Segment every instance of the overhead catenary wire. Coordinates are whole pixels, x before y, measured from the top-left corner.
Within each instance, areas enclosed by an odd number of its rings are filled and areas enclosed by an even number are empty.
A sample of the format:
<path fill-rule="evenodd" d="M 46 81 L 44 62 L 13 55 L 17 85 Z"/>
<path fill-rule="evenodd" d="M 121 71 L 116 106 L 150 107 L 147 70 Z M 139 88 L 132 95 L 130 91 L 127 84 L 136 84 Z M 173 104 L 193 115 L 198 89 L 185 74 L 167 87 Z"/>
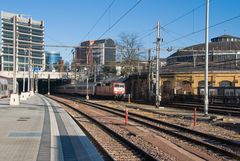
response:
<path fill-rule="evenodd" d="M 213 67 L 218 67 L 218 69 L 225 69 L 227 70 L 232 69 L 236 70 L 237 68 L 240 72 L 240 66 L 236 65 L 236 61 L 239 62 L 240 62 L 240 58 L 236 59 L 234 59 L 219 61 L 216 62 L 212 61 L 209 62 L 209 68 L 213 70 L 214 70 L 218 71 Z M 165 69 L 172 70 L 178 69 L 182 71 L 184 71 L 184 69 L 189 69 L 189 71 L 195 70 L 194 69 L 191 65 L 194 63 L 192 62 L 185 62 L 184 67 L 183 64 L 173 64 L 165 66 L 164 67 Z M 196 66 L 195 69 L 204 69 L 205 65 L 204 63 L 199 63 L 194 66 Z M 234 68 L 233 66 L 229 66 L 230 65 L 231 65 L 234 64 Z M 227 66 L 223 66 L 226 65 L 227 65 Z"/>
<path fill-rule="evenodd" d="M 106 14 L 109 9 L 110 11 L 110 9 L 115 2 L 117 0 L 112 0 L 112 1 L 108 6 L 97 20 L 95 24 L 94 24 L 83 38 L 82 40 L 84 40 L 93 30 L 105 15 Z"/>
<path fill-rule="evenodd" d="M 236 67 L 240 72 L 240 58 L 235 59 L 226 60 L 218 61 L 210 61 L 209 64 L 210 69 L 214 67 L 219 67 L 219 69 L 234 69 L 235 71 Z M 194 70 L 194 68 L 190 67 L 193 63 L 193 61 L 191 62 L 185 62 L 184 67 L 183 64 L 173 64 L 161 67 L 164 69 L 167 69 L 172 70 L 172 68 L 177 69 L 183 70 L 185 69 Z M 114 66 L 122 64 L 120 63 L 122 62 L 108 61 L 107 63 L 102 66 L 105 66 L 114 67 Z M 205 64 L 203 63 L 197 63 L 195 69 L 203 69 Z M 135 64 L 128 65 L 130 64 L 124 64 L 124 67 L 137 67 L 140 65 Z M 146 64 L 148 63 L 148 60 L 133 60 L 133 61 Z M 89 64 L 79 64 L 76 66 L 88 66 L 92 66 Z M 56 68 L 58 66 L 63 66 L 60 64 L 56 64 Z M 238 62 L 237 67 L 236 65 L 236 61 Z M 228 66 L 231 65 L 234 64 L 234 66 Z M 228 65 L 227 67 L 223 65 Z M 10 64 L 12 63 L 10 62 L 9 62 Z M 1 62 L 0 64 L 2 64 Z M 239 63 L 239 67 L 238 65 Z M 141 65 L 139 66 L 141 67 Z"/>
<path fill-rule="evenodd" d="M 156 32 L 156 27 L 155 27 L 148 32 L 141 36 L 140 35 L 138 39 L 141 40 L 144 38 L 149 36 Z"/>
<path fill-rule="evenodd" d="M 47 38 L 55 42 L 60 45 L 63 45 L 64 47 L 64 43 L 61 42 L 56 40 L 48 35 L 45 35 Z M 72 53 L 69 54 L 68 52 L 68 54 L 64 56 L 63 60 L 67 59 L 70 55 Z M 64 48 L 66 49 L 61 51 L 65 52 L 67 51 L 67 48 Z"/>
<path fill-rule="evenodd" d="M 141 4 L 139 3 L 143 0 L 140 0 L 138 1 L 130 8 L 121 16 L 106 30 L 100 35 L 98 39 L 100 39 L 108 32 L 115 26 L 129 13 L 139 4 Z"/>
<path fill-rule="evenodd" d="M 166 29 L 167 31 L 166 26 L 170 26 L 169 25 L 174 23 L 189 15 L 189 14 L 193 14 L 193 32 L 195 31 L 194 24 L 195 19 L 194 16 L 195 12 L 201 8 L 205 6 L 206 2 L 203 3 L 196 7 L 183 14 L 172 20 L 164 25 L 161 26 L 161 29 L 165 29 L 166 32 Z M 187 37 L 182 37 L 190 40 L 192 40 L 190 41 L 196 42 L 196 41 Z M 182 35 L 172 31 L 171 32 L 175 34 L 175 35 L 182 36 Z M 210 3 L 213 1 L 215 0 L 210 0 Z"/>
<path fill-rule="evenodd" d="M 194 12 L 202 7 L 204 7 L 206 3 L 207 2 L 202 3 L 198 6 L 183 14 L 174 19 L 167 23 L 161 26 L 164 27 L 165 27 L 171 24 L 176 22 L 186 16 Z M 213 1 L 215 0 L 211 0 L 210 3 Z"/>
<path fill-rule="evenodd" d="M 139 52 L 146 51 L 150 49 L 153 51 L 157 50 L 154 48 L 142 48 L 144 47 L 138 48 L 130 48 L 124 47 L 126 48 L 122 49 L 120 45 L 119 47 L 118 45 L 114 47 L 108 47 L 90 46 L 92 47 L 87 46 L 83 46 L 67 45 L 62 45 L 51 44 L 47 44 L 43 45 L 30 45 L 33 47 L 37 47 L 41 46 L 57 48 L 71 48 L 71 49 L 75 48 L 79 48 L 98 49 L 109 49 L 124 50 L 137 50 Z M 182 49 L 178 47 L 178 48 L 171 47 L 171 51 L 181 51 L 198 52 L 203 52 L 206 50 L 202 49 L 186 49 L 182 48 Z M 219 50 L 215 49 L 210 51 L 214 52 L 222 52 L 220 51 L 229 52 L 235 52 L 239 50 Z M 20 46 L 18 46 L 18 49 L 24 50 L 25 49 L 30 46 L 25 44 L 20 44 Z M 6 47 L 13 47 L 11 43 L 0 43 L 1 44 L 6 45 Z M 163 48 L 163 47 L 159 50 L 164 51 L 169 51 L 169 48 Z M 32 50 L 31 48 L 30 50 Z"/>
<path fill-rule="evenodd" d="M 163 27 L 165 27 L 177 21 L 190 14 L 195 10 L 196 10 L 204 6 L 206 3 L 205 2 L 201 4 L 200 5 L 193 9 L 192 9 L 184 14 L 176 18 L 162 26 Z"/>
<path fill-rule="evenodd" d="M 111 26 L 97 39 L 99 39 L 115 26 L 119 21 L 123 18 L 132 10 L 143 0 L 140 0 L 134 5 L 124 14 Z M 96 22 L 91 28 L 88 32 L 84 37 L 83 39 L 85 39 L 96 26 L 102 18 L 112 6 L 114 4 L 115 0 L 113 0 L 105 10 L 103 13 Z M 163 26 L 164 27 L 169 25 L 175 22 L 191 13 L 195 10 L 199 10 L 198 9 L 205 5 L 205 3 L 202 3 L 202 4 L 198 6 L 186 13 L 181 16 L 180 16 L 173 20 Z M 154 33 L 154 31 L 150 31 L 150 33 L 148 33 L 148 34 L 144 36 L 139 38 L 140 39 L 142 39 Z M 68 55 L 69 56 L 71 53 L 68 54 Z M 210 0 L 212 1 L 214 0 Z"/>
<path fill-rule="evenodd" d="M 162 31 L 166 32 L 167 34 L 172 35 L 171 33 L 172 33 L 178 36 L 184 36 L 176 32 L 172 31 L 169 31 L 171 30 L 164 28 L 166 27 L 161 27 Z M 195 43 L 196 41 L 196 40 L 186 37 L 187 39 Z"/>
<path fill-rule="evenodd" d="M 173 40 L 171 40 L 163 44 L 164 45 L 166 45 L 179 40 L 190 36 L 203 31 L 206 29 L 204 28 L 198 30 L 197 31 L 186 34 Z M 228 19 L 221 21 L 215 24 L 208 27 L 208 29 L 218 26 L 227 22 L 231 21 L 235 19 L 240 18 L 240 14 L 238 15 L 237 15 Z"/>
<path fill-rule="evenodd" d="M 21 44 L 19 41 L 19 46 L 29 47 L 31 45 L 32 47 L 43 46 L 48 47 L 52 47 L 69 48 L 89 48 L 89 46 L 70 45 L 58 45 L 52 44 L 54 45 L 50 44 L 44 45 L 40 44 L 42 45 L 26 44 Z M 209 26 L 209 28 L 212 28 L 225 23 L 231 21 L 240 17 L 240 15 L 239 15 L 232 17 L 228 19 L 224 20 L 213 25 Z M 192 33 L 187 34 L 180 37 L 176 39 L 166 42 L 164 45 L 168 44 L 181 39 L 184 37 L 187 37 L 197 33 L 205 30 L 205 28 L 204 28 L 202 29 L 201 29 Z M 0 44 L 4 44 L 8 46 L 8 47 L 12 47 L 14 45 L 11 43 L 0 43 Z M 130 48 L 133 50 L 141 49 L 142 50 L 147 50 L 150 48 Z M 117 49 L 119 47 L 115 46 L 117 47 L 104 47 L 107 48 Z M 170 50 L 167 48 L 161 48 L 161 50 L 166 51 Z M 190 49 L 188 50 L 184 49 L 180 49 L 182 51 L 193 51 Z M 92 48 L 102 48 L 100 47 L 93 47 L 95 46 L 91 47 Z M 180 48 L 176 48 L 175 50 L 180 50 L 178 49 Z M 196 51 L 200 51 L 198 50 L 193 50 Z M 174 51 L 174 48 L 172 48 L 173 49 Z M 153 50 L 155 50 L 154 48 Z"/>

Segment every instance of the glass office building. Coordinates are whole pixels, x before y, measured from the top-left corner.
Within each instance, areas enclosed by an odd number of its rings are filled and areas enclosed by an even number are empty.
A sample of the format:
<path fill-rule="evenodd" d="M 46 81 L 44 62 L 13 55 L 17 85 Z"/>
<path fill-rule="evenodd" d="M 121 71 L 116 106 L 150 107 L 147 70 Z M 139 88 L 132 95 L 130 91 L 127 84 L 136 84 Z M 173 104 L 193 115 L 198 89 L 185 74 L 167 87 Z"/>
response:
<path fill-rule="evenodd" d="M 52 52 L 45 51 L 47 52 L 45 52 L 46 58 L 46 71 L 53 71 L 58 69 L 58 65 L 60 61 L 61 59 L 62 61 L 62 57 L 61 57 L 59 52 L 50 51 Z"/>

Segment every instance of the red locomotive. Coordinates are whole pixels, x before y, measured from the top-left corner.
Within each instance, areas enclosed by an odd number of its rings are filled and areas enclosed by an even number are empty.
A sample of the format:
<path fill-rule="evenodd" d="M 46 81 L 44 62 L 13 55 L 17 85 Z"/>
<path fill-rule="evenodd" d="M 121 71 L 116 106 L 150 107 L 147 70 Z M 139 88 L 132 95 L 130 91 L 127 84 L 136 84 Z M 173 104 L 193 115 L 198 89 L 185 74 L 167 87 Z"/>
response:
<path fill-rule="evenodd" d="M 101 84 L 97 84 L 95 90 L 97 96 L 108 96 L 118 98 L 122 98 L 124 96 L 125 92 L 125 84 L 121 82 L 109 82 L 111 83 Z"/>

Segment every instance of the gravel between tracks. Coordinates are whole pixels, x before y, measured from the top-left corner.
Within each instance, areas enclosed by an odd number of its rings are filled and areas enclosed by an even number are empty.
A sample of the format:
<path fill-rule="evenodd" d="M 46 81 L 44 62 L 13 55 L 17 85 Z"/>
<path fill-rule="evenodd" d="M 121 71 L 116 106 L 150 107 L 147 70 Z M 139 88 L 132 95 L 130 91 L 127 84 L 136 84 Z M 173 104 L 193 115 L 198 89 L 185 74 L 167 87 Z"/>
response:
<path fill-rule="evenodd" d="M 130 139 L 134 143 L 139 142 L 142 148 L 150 154 L 160 160 L 169 160 L 173 161 L 177 160 L 176 158 L 170 155 L 165 153 L 156 147 L 155 147 L 151 144 L 143 141 L 141 138 L 142 137 L 134 137 L 130 135 L 128 131 L 124 130 L 125 129 L 121 127 L 125 125 L 120 125 L 123 123 L 121 119 L 119 123 L 119 120 L 114 117 L 108 116 L 99 116 L 98 112 L 94 111 L 91 109 L 83 108 L 87 106 L 83 105 L 81 105 L 81 110 L 82 110 L 93 116 L 99 121 L 106 123 L 104 124 L 106 125 L 116 132 L 118 132 L 122 136 L 125 138 Z M 86 128 L 88 129 L 90 133 L 96 136 L 96 131 L 99 136 L 97 137 L 98 141 L 102 144 L 108 142 L 105 138 L 107 137 L 105 136 L 101 136 L 102 134 L 93 128 L 89 121 L 83 120 L 83 118 L 79 119 L 78 119 L 81 123 Z M 71 110 L 68 108 L 63 106 L 65 110 L 75 116 L 80 116 L 75 111 Z M 128 158 L 122 157 L 124 158 L 115 158 L 118 160 L 128 160 L 132 158 Z M 107 149 L 112 152 L 109 153 L 117 153 L 112 150 L 114 150 L 115 149 Z M 122 153 L 121 155 L 125 155 L 127 156 L 130 154 L 126 154 Z M 78 108 L 79 107 L 75 104 L 74 106 Z M 109 147 L 111 148 L 110 144 Z"/>
<path fill-rule="evenodd" d="M 144 150 L 156 157 L 160 160 L 177 160 L 176 157 L 179 160 L 194 160 L 187 157 L 186 156 L 191 155 L 191 150 L 193 154 L 201 153 L 198 155 L 203 156 L 205 155 L 205 158 L 209 158 L 206 160 L 226 160 L 223 158 L 218 158 L 220 157 L 214 155 L 209 152 L 210 155 L 207 155 L 206 152 L 202 151 L 196 147 L 194 147 L 190 145 L 183 146 L 179 146 L 180 144 L 187 144 L 181 141 L 176 141 L 176 139 L 162 135 L 162 136 L 166 138 L 171 138 L 168 140 L 175 140 L 172 142 L 177 143 L 179 149 L 179 147 L 184 147 L 184 149 L 191 149 L 190 153 L 185 151 L 185 155 L 184 153 L 180 155 L 178 151 L 178 155 L 170 155 L 164 151 L 161 150 L 167 147 L 162 147 L 160 146 L 165 146 L 161 144 L 157 146 L 155 142 L 155 145 L 154 143 L 157 139 L 159 142 L 159 138 L 155 138 L 155 140 L 153 139 L 154 135 L 155 134 L 151 131 L 143 132 L 144 130 L 141 132 L 131 132 L 135 130 L 131 129 L 135 126 L 123 126 L 124 121 L 122 119 L 119 123 L 119 118 L 117 119 L 114 117 L 108 115 L 110 114 L 105 114 L 104 116 L 100 117 L 100 116 L 96 117 L 97 119 L 102 121 L 103 122 L 109 127 L 123 136 L 129 140 L 130 140 L 135 144 L 142 147 Z M 171 149 L 170 152 L 175 153 L 176 153 L 176 149 L 175 151 Z M 94 113 L 91 109 L 88 113 Z M 98 110 L 94 110 L 95 112 L 96 113 L 92 115 L 97 115 L 96 112 Z M 81 105 L 82 110 L 85 105 Z M 138 127 L 143 129 L 145 127 Z M 185 157 L 185 158 L 182 156 L 186 155 Z M 164 149 L 168 150 L 169 153 L 169 149 Z M 152 141 L 148 140 L 152 139 Z M 198 160 L 200 160 L 199 157 Z M 89 107 L 88 110 L 90 109 Z M 105 112 L 100 112 L 103 113 Z M 142 133 L 144 134 L 139 134 Z"/>
<path fill-rule="evenodd" d="M 198 131 L 211 134 L 217 136 L 223 137 L 229 139 L 235 140 L 240 142 L 240 118 L 227 116 L 222 117 L 216 116 L 220 118 L 221 119 L 205 119 L 200 115 L 202 114 L 198 114 L 197 122 L 197 126 L 193 127 L 193 115 L 190 111 L 171 108 L 167 108 L 158 110 L 152 107 L 147 105 L 133 104 L 128 104 L 124 102 L 114 101 L 91 101 L 116 108 L 120 108 L 125 109 L 127 105 L 128 106 L 141 106 L 155 110 L 160 112 L 161 114 L 158 115 L 150 114 L 147 112 L 145 112 L 145 115 L 151 116 L 163 121 L 168 121 L 169 123 L 173 123 L 179 125 L 191 128 L 193 128 Z M 129 108 L 129 110 L 134 110 L 135 112 L 139 111 Z"/>

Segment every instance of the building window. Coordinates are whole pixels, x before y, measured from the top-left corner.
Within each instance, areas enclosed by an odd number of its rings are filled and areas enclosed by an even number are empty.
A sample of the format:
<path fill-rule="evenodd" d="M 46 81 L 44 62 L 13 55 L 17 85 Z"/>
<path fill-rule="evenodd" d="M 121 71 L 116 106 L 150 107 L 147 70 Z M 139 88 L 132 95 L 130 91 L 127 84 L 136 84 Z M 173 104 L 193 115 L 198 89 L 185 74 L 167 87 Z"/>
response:
<path fill-rule="evenodd" d="M 198 83 L 198 87 L 204 87 L 205 85 L 205 81 L 203 80 L 204 81 L 199 81 Z M 212 85 L 210 81 L 208 83 L 209 88 L 210 87 L 212 87 Z"/>
<path fill-rule="evenodd" d="M 230 81 L 221 81 L 219 84 L 220 87 L 232 87 L 233 83 Z"/>

